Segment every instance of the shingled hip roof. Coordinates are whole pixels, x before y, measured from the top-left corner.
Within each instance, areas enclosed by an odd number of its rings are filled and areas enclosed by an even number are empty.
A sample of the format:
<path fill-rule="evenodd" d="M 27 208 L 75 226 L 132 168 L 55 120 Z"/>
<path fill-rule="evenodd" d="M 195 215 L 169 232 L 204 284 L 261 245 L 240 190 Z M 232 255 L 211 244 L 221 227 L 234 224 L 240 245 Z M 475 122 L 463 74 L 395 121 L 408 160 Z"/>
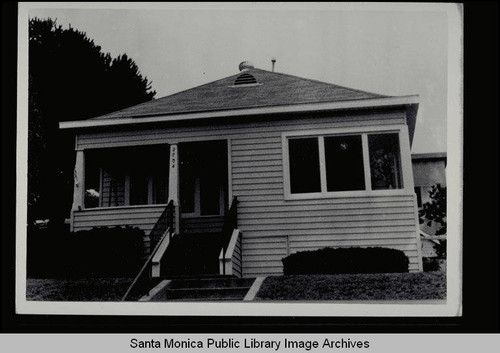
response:
<path fill-rule="evenodd" d="M 298 112 L 329 111 L 349 109 L 368 109 L 399 106 L 405 108 L 411 143 L 413 139 L 418 108 L 418 96 L 387 96 L 344 87 L 332 84 L 285 74 L 256 69 L 252 67 L 234 75 L 168 96 L 97 117 L 85 120 L 60 122 L 60 129 L 98 128 L 142 124 L 161 123 L 216 118 L 233 119 L 239 116 L 247 116 L 267 114 L 280 114 Z"/>
<path fill-rule="evenodd" d="M 237 74 L 165 97 L 147 102 L 115 112 L 94 118 L 92 119 L 110 119 L 146 117 L 187 113 L 218 111 L 250 108 L 271 107 L 316 103 L 340 102 L 390 97 L 344 87 L 332 84 L 285 74 L 256 69 L 250 69 Z M 241 75 L 251 75 L 258 83 L 244 84 L 234 84 Z"/>

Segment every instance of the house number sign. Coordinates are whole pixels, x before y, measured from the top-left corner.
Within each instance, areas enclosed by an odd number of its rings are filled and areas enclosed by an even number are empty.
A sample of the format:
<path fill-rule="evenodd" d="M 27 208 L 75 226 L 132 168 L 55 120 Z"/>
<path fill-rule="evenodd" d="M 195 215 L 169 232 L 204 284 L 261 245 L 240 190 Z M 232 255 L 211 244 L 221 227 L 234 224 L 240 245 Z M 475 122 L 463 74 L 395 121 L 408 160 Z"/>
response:
<path fill-rule="evenodd" d="M 172 146 L 171 153 L 171 168 L 175 168 L 176 166 L 176 146 Z"/>

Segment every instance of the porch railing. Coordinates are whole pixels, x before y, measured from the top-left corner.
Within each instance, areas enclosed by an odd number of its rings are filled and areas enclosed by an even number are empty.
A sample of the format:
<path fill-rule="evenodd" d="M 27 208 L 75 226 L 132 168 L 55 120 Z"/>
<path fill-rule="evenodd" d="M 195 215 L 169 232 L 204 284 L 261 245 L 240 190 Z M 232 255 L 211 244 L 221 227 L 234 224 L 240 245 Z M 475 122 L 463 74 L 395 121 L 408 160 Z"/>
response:
<path fill-rule="evenodd" d="M 219 257 L 219 272 L 220 274 L 236 276 L 237 277 L 242 277 L 242 269 L 241 246 L 241 233 L 238 229 L 234 229 L 228 246 L 227 250 L 221 249 Z"/>
<path fill-rule="evenodd" d="M 174 226 L 174 205 L 172 200 L 170 200 L 149 235 L 151 243 L 150 248 L 154 249 L 150 253 L 147 259 L 127 291 L 122 298 L 122 302 L 126 300 L 132 295 L 135 294 L 140 285 L 148 281 L 151 276 L 151 272 L 153 271 L 153 259 L 157 262 L 157 259 L 162 257 L 168 246 L 172 237 Z M 159 263 L 154 270 L 156 273 L 159 269 Z"/>
<path fill-rule="evenodd" d="M 222 232 L 221 243 L 225 255 L 234 229 L 237 229 L 237 207 L 238 201 L 236 195 L 232 200 L 230 207 L 225 217 Z"/>
<path fill-rule="evenodd" d="M 175 209 L 174 205 L 173 200 L 170 200 L 166 207 L 158 219 L 155 225 L 151 231 L 149 235 L 151 243 L 151 247 L 153 250 L 161 237 L 165 234 L 166 230 L 170 228 L 173 233 L 174 227 L 174 215 Z"/>
<path fill-rule="evenodd" d="M 432 236 L 425 232 L 421 230 L 419 230 L 419 232 L 423 239 L 425 239 L 433 242 L 437 244 L 442 240 L 446 240 L 447 239 L 446 235 L 432 235 Z"/>
<path fill-rule="evenodd" d="M 230 207 L 225 217 L 224 224 L 222 229 L 221 244 L 221 251 L 220 260 L 225 259 L 229 247 L 231 242 L 234 230 L 237 229 L 237 208 L 238 202 L 237 197 L 233 197 Z M 226 266 L 221 266 L 222 274 L 226 274 Z"/>

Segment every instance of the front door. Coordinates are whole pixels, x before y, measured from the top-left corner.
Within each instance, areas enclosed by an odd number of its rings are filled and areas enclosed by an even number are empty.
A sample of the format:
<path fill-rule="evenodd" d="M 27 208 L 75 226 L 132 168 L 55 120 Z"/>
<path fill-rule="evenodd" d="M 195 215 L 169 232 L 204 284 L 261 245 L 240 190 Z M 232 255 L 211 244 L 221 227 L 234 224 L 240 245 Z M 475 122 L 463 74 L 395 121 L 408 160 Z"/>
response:
<path fill-rule="evenodd" d="M 208 142 L 184 143 L 178 144 L 179 160 L 179 178 L 180 234 L 171 250 L 169 273 L 185 275 L 218 274 L 219 268 L 218 259 L 221 248 L 221 232 L 223 228 L 227 189 L 227 152 L 226 141 L 212 141 Z"/>
<path fill-rule="evenodd" d="M 180 201 L 181 213 L 183 218 L 195 217 L 218 216 L 223 216 L 225 209 L 225 199 L 227 180 L 227 166 L 226 141 L 211 141 L 207 142 L 185 143 L 179 145 L 179 154 L 180 166 L 179 173 L 180 195 Z"/>

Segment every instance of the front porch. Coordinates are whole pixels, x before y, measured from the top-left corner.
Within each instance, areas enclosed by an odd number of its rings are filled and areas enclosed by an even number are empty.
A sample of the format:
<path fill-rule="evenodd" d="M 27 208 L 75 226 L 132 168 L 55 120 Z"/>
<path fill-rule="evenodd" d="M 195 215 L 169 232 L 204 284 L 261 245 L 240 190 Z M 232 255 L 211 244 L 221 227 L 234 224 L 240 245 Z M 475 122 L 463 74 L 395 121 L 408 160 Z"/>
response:
<path fill-rule="evenodd" d="M 77 151 L 75 170 L 74 200 L 71 215 L 71 227 L 73 231 L 102 227 L 128 226 L 137 227 L 144 231 L 145 258 L 151 254 L 169 225 L 171 234 L 175 236 L 170 239 L 169 249 L 164 256 L 169 261 L 163 261 L 161 270 L 162 274 L 180 275 L 189 274 L 219 274 L 219 257 L 222 246 L 227 237 L 223 235 L 224 226 L 228 208 L 228 170 L 227 143 L 224 139 L 216 141 L 190 142 L 177 144 Z M 172 205 L 171 222 L 165 221 L 167 204 Z"/>

